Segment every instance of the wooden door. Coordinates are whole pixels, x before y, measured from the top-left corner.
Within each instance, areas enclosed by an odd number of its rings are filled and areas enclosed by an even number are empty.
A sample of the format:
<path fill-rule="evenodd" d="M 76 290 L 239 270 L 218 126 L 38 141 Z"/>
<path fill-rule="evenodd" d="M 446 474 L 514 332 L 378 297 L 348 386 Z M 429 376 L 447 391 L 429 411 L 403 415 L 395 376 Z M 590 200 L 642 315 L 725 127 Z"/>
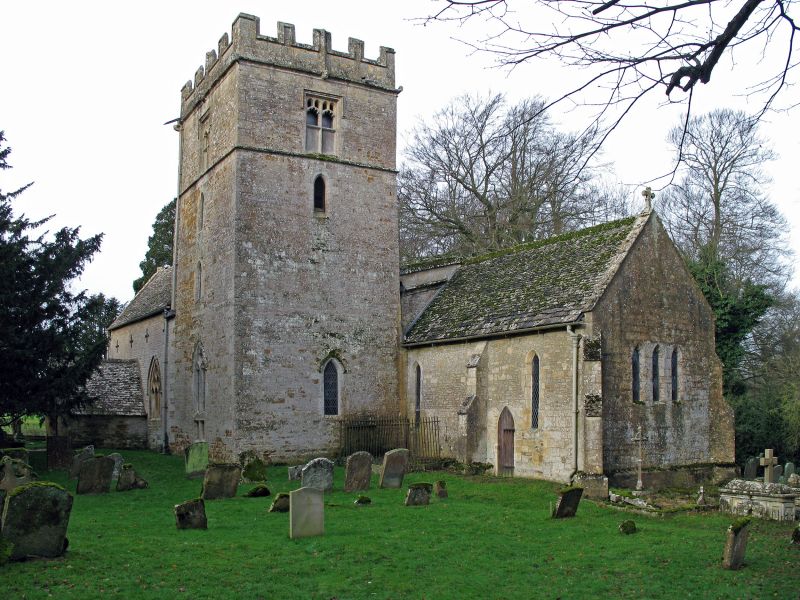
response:
<path fill-rule="evenodd" d="M 498 475 L 513 475 L 514 465 L 514 422 L 512 414 L 506 406 L 501 413 L 498 423 Z"/>

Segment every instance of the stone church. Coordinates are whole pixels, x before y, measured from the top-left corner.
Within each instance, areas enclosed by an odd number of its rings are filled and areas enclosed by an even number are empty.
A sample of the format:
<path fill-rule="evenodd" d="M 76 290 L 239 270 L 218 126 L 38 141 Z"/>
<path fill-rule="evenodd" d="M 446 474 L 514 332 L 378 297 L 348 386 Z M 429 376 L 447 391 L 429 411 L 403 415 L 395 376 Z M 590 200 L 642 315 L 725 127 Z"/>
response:
<path fill-rule="evenodd" d="M 734 461 L 733 416 L 721 393 L 721 364 L 714 351 L 713 314 L 654 212 L 460 262 L 432 261 L 399 267 L 397 191 L 395 51 L 382 47 L 377 60 L 364 57 L 363 41 L 349 38 L 347 53 L 332 49 L 330 33 L 315 29 L 312 45 L 297 43 L 293 25 L 279 22 L 275 38 L 260 34 L 258 18 L 241 13 L 181 92 L 179 190 L 176 214 L 174 265 L 159 270 L 112 324 L 109 359 L 136 361 L 140 369 L 150 448 L 179 452 L 194 440 L 208 440 L 213 459 L 230 460 L 249 450 L 277 462 L 337 453 L 340 419 L 359 414 L 438 416 L 442 454 L 464 461 L 491 462 L 498 473 L 563 481 L 582 478 L 604 488 L 608 481 L 628 483 L 641 451 L 646 477 L 708 477 Z"/>

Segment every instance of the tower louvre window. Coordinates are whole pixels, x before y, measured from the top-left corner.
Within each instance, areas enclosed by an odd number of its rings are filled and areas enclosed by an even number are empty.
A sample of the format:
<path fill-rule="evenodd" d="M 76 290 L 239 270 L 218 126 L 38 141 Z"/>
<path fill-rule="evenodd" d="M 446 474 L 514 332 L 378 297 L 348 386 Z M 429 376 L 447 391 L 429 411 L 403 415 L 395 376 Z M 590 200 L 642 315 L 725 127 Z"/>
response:
<path fill-rule="evenodd" d="M 305 134 L 305 151 L 326 154 L 335 154 L 336 118 L 336 100 L 308 95 L 305 102 L 305 121 L 306 125 Z"/>

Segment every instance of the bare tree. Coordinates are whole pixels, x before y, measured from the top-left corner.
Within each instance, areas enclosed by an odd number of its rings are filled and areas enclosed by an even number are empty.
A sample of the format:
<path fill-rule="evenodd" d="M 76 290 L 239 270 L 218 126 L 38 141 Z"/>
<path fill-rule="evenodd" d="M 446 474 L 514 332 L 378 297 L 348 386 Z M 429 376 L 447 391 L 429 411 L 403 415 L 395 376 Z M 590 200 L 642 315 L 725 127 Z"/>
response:
<path fill-rule="evenodd" d="M 671 102 L 687 102 L 687 115 L 691 115 L 691 99 L 696 83 L 708 84 L 722 57 L 750 49 L 763 59 L 754 79 L 741 78 L 741 89 L 750 94 L 761 94 L 761 114 L 771 106 L 778 95 L 791 86 L 791 77 L 800 60 L 794 41 L 799 29 L 791 14 L 794 3 L 790 0 L 683 0 L 656 2 L 625 1 L 541 0 L 526 3 L 519 0 L 443 0 L 443 7 L 422 20 L 426 23 L 441 21 L 454 21 L 460 24 L 476 19 L 485 19 L 488 31 L 482 39 L 468 42 L 473 48 L 495 54 L 503 65 L 512 66 L 537 59 L 554 57 L 582 74 L 580 82 L 542 108 L 570 99 L 599 107 L 594 124 L 605 123 L 600 144 L 641 98 L 660 89 Z"/>
<path fill-rule="evenodd" d="M 449 252 L 467 254 L 496 249 L 567 231 L 588 221 L 602 220 L 598 208 L 607 205 L 605 198 L 599 200 L 594 196 L 600 188 L 591 184 L 592 169 L 582 169 L 587 154 L 592 152 L 595 140 L 592 135 L 580 136 L 557 131 L 540 110 L 545 101 L 535 97 L 508 108 L 502 94 L 486 98 L 465 96 L 455 99 L 429 122 L 420 124 L 413 133 L 399 179 L 399 193 L 401 216 L 401 250 L 404 260 Z"/>

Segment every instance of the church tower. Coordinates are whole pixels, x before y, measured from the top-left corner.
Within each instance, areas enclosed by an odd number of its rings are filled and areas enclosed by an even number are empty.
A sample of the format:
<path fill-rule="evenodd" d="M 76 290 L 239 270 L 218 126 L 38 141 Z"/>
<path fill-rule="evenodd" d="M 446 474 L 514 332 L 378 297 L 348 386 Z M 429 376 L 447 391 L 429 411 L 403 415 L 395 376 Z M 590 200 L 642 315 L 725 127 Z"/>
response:
<path fill-rule="evenodd" d="M 174 322 L 168 415 L 170 443 L 175 451 L 196 440 L 209 441 L 212 460 L 231 460 L 247 450 L 275 460 L 290 460 L 334 452 L 341 417 L 359 413 L 398 414 L 397 366 L 399 319 L 399 267 L 395 156 L 397 91 L 394 80 L 394 50 L 382 47 L 377 61 L 363 57 L 363 42 L 350 37 L 347 52 L 333 51 L 329 32 L 314 29 L 312 45 L 296 43 L 293 24 L 278 23 L 277 38 L 260 35 L 258 18 L 241 13 L 233 24 L 231 39 L 226 33 L 182 91 L 180 130 L 180 167 L 175 246 Z"/>

